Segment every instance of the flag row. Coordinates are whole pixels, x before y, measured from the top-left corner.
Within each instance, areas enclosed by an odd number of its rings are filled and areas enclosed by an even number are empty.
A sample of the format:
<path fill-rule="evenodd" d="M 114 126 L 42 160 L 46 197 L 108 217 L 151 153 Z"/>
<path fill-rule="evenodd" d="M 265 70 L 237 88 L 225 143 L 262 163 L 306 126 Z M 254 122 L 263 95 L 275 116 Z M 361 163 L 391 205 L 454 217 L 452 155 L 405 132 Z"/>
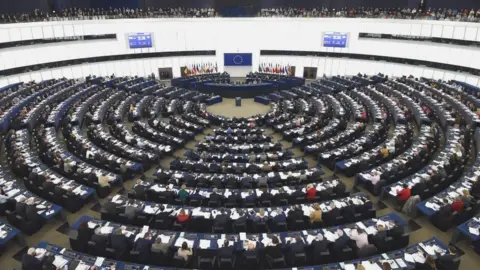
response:
<path fill-rule="evenodd" d="M 186 76 L 195 75 L 205 74 L 216 73 L 218 72 L 218 66 L 215 62 L 215 64 L 208 62 L 210 63 L 193 64 L 185 66 L 185 68 L 183 72 Z"/>
<path fill-rule="evenodd" d="M 294 76 L 293 71 L 294 73 L 292 66 L 288 65 L 284 65 L 269 63 L 263 63 L 259 65 L 259 70 L 257 71 L 264 73 L 269 73 L 283 75 Z"/>

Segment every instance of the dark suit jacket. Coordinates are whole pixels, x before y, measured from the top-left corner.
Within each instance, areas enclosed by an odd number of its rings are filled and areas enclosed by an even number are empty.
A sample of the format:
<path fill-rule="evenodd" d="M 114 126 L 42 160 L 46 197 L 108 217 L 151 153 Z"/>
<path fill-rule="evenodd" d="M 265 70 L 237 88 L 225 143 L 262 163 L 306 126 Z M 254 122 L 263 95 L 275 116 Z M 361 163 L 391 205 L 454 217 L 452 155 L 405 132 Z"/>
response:
<path fill-rule="evenodd" d="M 149 240 L 144 238 L 140 238 L 135 242 L 134 246 L 134 250 L 138 251 L 141 254 L 147 254 L 150 252 L 152 244 L 154 243 L 154 240 L 152 239 Z"/>
<path fill-rule="evenodd" d="M 15 210 L 17 214 L 21 216 L 25 216 L 26 206 L 26 204 L 22 202 L 17 202 L 16 205 Z"/>
<path fill-rule="evenodd" d="M 223 184 L 223 183 L 222 179 L 218 177 L 213 177 L 211 181 L 212 181 L 212 186 L 219 188 L 221 188 Z"/>
<path fill-rule="evenodd" d="M 25 270 L 38 270 L 42 268 L 42 262 L 44 261 L 39 260 L 35 257 L 31 255 L 25 253 L 22 259 L 22 269 Z"/>
<path fill-rule="evenodd" d="M 330 210 L 327 215 L 333 219 L 331 220 L 335 220 L 336 217 L 340 216 L 341 213 L 339 212 L 342 211 L 338 208 L 333 208 L 335 209 Z"/>
<path fill-rule="evenodd" d="M 314 253 L 315 254 L 320 254 L 320 252 L 323 252 L 327 250 L 329 242 L 325 239 L 324 239 L 321 241 L 316 240 L 312 241 L 312 245 L 311 243 Z"/>
<path fill-rule="evenodd" d="M 253 256 L 257 257 L 258 256 L 258 252 L 255 248 L 254 250 L 246 250 L 244 253 L 244 257 L 248 256 L 251 257 L 249 256 Z"/>
<path fill-rule="evenodd" d="M 89 241 L 94 233 L 94 230 L 93 230 L 89 228 L 80 228 L 77 230 L 78 234 L 77 239 L 79 242 L 86 243 Z"/>
<path fill-rule="evenodd" d="M 344 234 L 344 235 L 340 237 L 333 243 L 332 250 L 335 254 L 335 252 L 340 252 L 347 244 L 350 239 L 349 237 Z"/>
<path fill-rule="evenodd" d="M 305 250 L 305 244 L 302 242 L 294 242 L 296 243 L 291 243 L 289 246 L 290 253 L 292 254 L 303 253 Z"/>
<path fill-rule="evenodd" d="M 283 256 L 282 247 L 281 249 L 281 244 L 277 244 L 276 246 L 269 246 L 265 247 L 265 251 L 266 255 L 270 256 L 272 258 L 278 258 Z"/>
<path fill-rule="evenodd" d="M 286 217 L 283 213 L 282 215 L 276 215 L 273 219 L 273 221 L 275 224 L 281 222 L 286 222 Z"/>
<path fill-rule="evenodd" d="M 44 190 L 47 192 L 52 191 L 54 191 L 55 187 L 55 184 L 52 182 L 45 181 L 42 185 Z"/>
<path fill-rule="evenodd" d="M 303 211 L 300 209 L 297 209 L 289 211 L 288 216 L 289 219 L 293 221 L 296 220 L 303 220 Z"/>
<path fill-rule="evenodd" d="M 145 196 L 145 186 L 141 185 L 136 185 L 134 188 L 135 195 L 139 198 L 144 198 Z"/>
<path fill-rule="evenodd" d="M 272 201 L 273 197 L 273 195 L 269 193 L 263 192 L 259 199 L 260 202 L 265 201 Z"/>
<path fill-rule="evenodd" d="M 25 211 L 25 218 L 29 221 L 37 221 L 40 217 L 38 213 L 35 205 L 27 205 Z"/>
<path fill-rule="evenodd" d="M 386 237 L 386 231 L 379 231 L 381 232 L 376 232 L 378 233 L 374 235 L 373 234 L 372 239 L 375 244 L 379 243 L 383 243 L 385 241 Z"/>
<path fill-rule="evenodd" d="M 227 225 L 229 220 L 229 216 L 225 214 L 220 214 L 216 216 L 214 222 L 215 226 L 223 227 Z"/>
<path fill-rule="evenodd" d="M 223 196 L 220 195 L 216 193 L 212 193 L 211 195 L 210 193 L 209 201 L 214 202 L 221 202 L 221 201 L 223 197 Z"/>
<path fill-rule="evenodd" d="M 306 194 L 300 190 L 297 190 L 295 191 L 289 195 L 293 198 L 302 197 L 306 197 Z"/>
<path fill-rule="evenodd" d="M 446 255 L 439 256 L 436 260 L 444 266 L 448 268 L 446 269 L 454 269 L 454 260 L 456 257 L 456 255 L 450 254 L 444 254 Z"/>
<path fill-rule="evenodd" d="M 116 214 L 116 204 L 110 201 L 105 201 L 103 205 L 103 207 L 107 213 L 112 214 L 112 215 Z"/>
<path fill-rule="evenodd" d="M 280 201 L 283 200 L 288 200 L 288 198 L 287 194 L 283 193 L 276 193 L 278 194 L 274 195 L 272 199 L 274 204 L 280 204 Z"/>
<path fill-rule="evenodd" d="M 121 252 L 126 252 L 129 248 L 129 242 L 128 238 L 124 235 L 112 235 L 111 238 L 111 245 L 114 250 Z"/>

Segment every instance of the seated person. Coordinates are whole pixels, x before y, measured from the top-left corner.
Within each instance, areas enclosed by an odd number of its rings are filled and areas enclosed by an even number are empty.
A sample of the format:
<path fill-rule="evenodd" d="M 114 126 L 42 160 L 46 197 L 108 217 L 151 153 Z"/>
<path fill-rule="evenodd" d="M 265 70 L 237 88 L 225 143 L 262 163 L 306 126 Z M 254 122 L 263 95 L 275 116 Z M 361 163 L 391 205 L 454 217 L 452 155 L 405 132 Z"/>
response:
<path fill-rule="evenodd" d="M 477 198 L 480 198 L 480 176 L 478 176 L 476 180 L 473 184 L 470 192 L 471 195 Z"/>
<path fill-rule="evenodd" d="M 277 236 L 273 236 L 270 243 L 265 247 L 265 254 L 272 259 L 274 259 L 279 258 L 283 256 L 282 248 L 279 240 Z"/>
<path fill-rule="evenodd" d="M 389 262 L 383 262 L 382 265 L 382 270 L 392 270 L 392 268 Z"/>
<path fill-rule="evenodd" d="M 346 247 L 350 239 L 347 235 L 344 234 L 343 230 L 340 230 L 340 229 L 336 231 L 336 233 L 338 237 L 335 241 L 332 246 L 332 254 L 339 254 L 341 253 L 343 248 Z"/>
<path fill-rule="evenodd" d="M 170 239 L 168 243 L 162 243 L 162 241 L 161 237 L 157 237 L 157 238 L 151 247 L 151 252 L 160 253 L 164 254 L 162 255 L 167 255 L 169 250 L 169 249 L 175 240 L 175 237 L 170 237 Z"/>
<path fill-rule="evenodd" d="M 304 253 L 305 251 L 305 244 L 301 236 L 300 235 L 296 235 L 293 241 L 289 242 L 288 241 L 288 246 L 291 258 L 292 261 L 294 257 L 294 255 L 300 253 Z"/>
<path fill-rule="evenodd" d="M 182 209 L 179 212 L 178 216 L 177 214 L 177 222 L 180 223 L 186 223 L 189 219 L 190 216 L 187 214 L 186 213 L 184 209 Z"/>
<path fill-rule="evenodd" d="M 292 222 L 296 221 L 297 220 L 303 220 L 304 215 L 303 212 L 303 211 L 300 205 L 295 205 L 288 213 L 288 219 Z"/>
<path fill-rule="evenodd" d="M 323 223 L 322 216 L 322 212 L 319 204 L 317 203 L 316 202 L 313 206 L 314 210 L 310 215 L 310 223 Z"/>
<path fill-rule="evenodd" d="M 8 204 L 6 203 L 8 202 L 9 198 L 6 194 L 3 188 L 0 188 L 0 205 Z"/>
<path fill-rule="evenodd" d="M 124 213 L 126 217 L 130 220 L 134 220 L 137 216 L 138 214 L 142 212 L 142 208 L 136 206 L 134 202 L 135 201 L 130 201 L 125 208 L 125 212 Z"/>
<path fill-rule="evenodd" d="M 437 270 L 437 268 L 435 260 L 433 256 L 428 255 L 426 258 L 425 262 L 423 263 L 416 262 L 415 264 L 415 268 L 413 269 L 420 270 Z"/>
<path fill-rule="evenodd" d="M 230 258 L 233 256 L 234 248 L 233 246 L 229 246 L 229 240 L 225 239 L 223 245 L 218 251 L 218 257 L 221 258 Z"/>
<path fill-rule="evenodd" d="M 107 175 L 103 174 L 103 175 L 98 176 L 98 183 L 100 187 L 110 187 L 110 179 Z"/>
<path fill-rule="evenodd" d="M 265 211 L 264 209 L 260 209 L 258 213 L 257 212 L 253 219 L 256 222 L 266 222 L 268 218 L 268 217 L 269 216 L 265 215 Z"/>
<path fill-rule="evenodd" d="M 25 270 L 37 270 L 42 269 L 42 267 L 43 263 L 46 258 L 46 257 L 50 255 L 51 254 L 47 252 L 45 257 L 44 255 L 42 259 L 37 259 L 36 256 L 37 256 L 35 248 L 32 247 L 27 250 L 27 253 L 23 255 L 22 260 L 22 269 Z"/>
<path fill-rule="evenodd" d="M 209 197 L 209 200 L 210 202 L 221 203 L 223 199 L 223 196 L 219 194 L 218 195 L 218 190 L 217 188 L 213 188 L 212 192 Z"/>
<path fill-rule="evenodd" d="M 217 215 L 214 220 L 214 226 L 217 227 L 225 228 L 229 221 L 229 217 L 223 209 L 220 209 L 218 214 Z"/>
<path fill-rule="evenodd" d="M 260 203 L 265 201 L 266 202 L 270 202 L 270 204 L 273 198 L 273 195 L 269 192 L 268 188 L 264 188 L 262 189 L 262 193 L 259 198 L 260 199 L 258 199 Z M 265 206 L 264 204 L 263 206 Z"/>
<path fill-rule="evenodd" d="M 383 158 L 387 158 L 389 156 L 389 152 L 386 146 L 383 146 L 380 150 L 380 152 Z"/>
<path fill-rule="evenodd" d="M 385 227 L 383 225 L 379 224 L 378 226 L 377 224 L 377 233 L 372 236 L 372 241 L 376 244 L 380 243 L 384 243 L 386 238 L 386 234 Z"/>
<path fill-rule="evenodd" d="M 316 237 L 312 242 L 311 245 L 315 254 L 319 254 L 322 252 L 323 252 L 327 251 L 329 242 L 328 240 L 324 239 L 323 235 L 320 233 L 318 233 Z"/>
<path fill-rule="evenodd" d="M 177 254 L 177 255 L 181 257 L 186 261 L 188 260 L 189 256 L 191 256 L 193 253 L 191 248 L 189 248 L 187 242 L 183 242 L 181 247 L 178 249 Z"/>
<path fill-rule="evenodd" d="M 130 248 L 130 243 L 127 237 L 123 234 L 122 229 L 118 228 L 115 232 L 115 234 L 111 235 L 110 240 L 111 245 L 114 250 L 118 253 L 123 253 L 127 252 Z"/>
<path fill-rule="evenodd" d="M 187 190 L 186 191 L 186 186 L 184 183 L 181 187 L 181 188 L 178 193 L 178 198 L 183 201 L 187 198 L 189 194 Z"/>
<path fill-rule="evenodd" d="M 401 202 L 405 202 L 410 198 L 411 194 L 411 190 L 407 184 L 403 184 L 403 188 L 401 190 L 397 191 L 397 199 Z"/>
<path fill-rule="evenodd" d="M 83 221 L 79 226 L 77 230 L 77 241 L 81 243 L 83 244 L 81 245 L 86 245 L 91 238 L 94 233 L 94 229 L 90 229 L 87 221 Z"/>
<path fill-rule="evenodd" d="M 453 201 L 451 205 L 451 209 L 455 212 L 459 213 L 463 211 L 464 207 L 464 203 L 461 198 L 460 196 L 457 196 L 454 201 Z"/>
<path fill-rule="evenodd" d="M 311 184 L 308 184 L 306 188 L 306 199 L 309 200 L 313 200 L 315 198 L 316 192 L 317 191 L 315 187 Z"/>
<path fill-rule="evenodd" d="M 257 256 L 257 251 L 255 246 L 255 242 L 251 241 L 248 244 L 247 249 L 244 254 L 246 256 Z"/>
<path fill-rule="evenodd" d="M 450 247 L 449 247 L 448 251 L 444 254 L 437 257 L 437 260 L 439 264 L 441 263 L 442 265 L 448 269 L 454 269 L 454 263 L 455 265 L 454 259 L 455 259 L 457 255 L 455 251 Z"/>
<path fill-rule="evenodd" d="M 283 222 L 286 222 L 286 217 L 282 209 L 278 209 L 277 208 L 275 217 L 273 217 L 273 223 L 276 224 Z"/>
<path fill-rule="evenodd" d="M 465 189 L 464 189 L 462 193 L 463 193 L 463 197 L 462 195 L 461 198 L 464 204 L 464 207 L 467 208 L 471 206 L 476 203 L 475 200 L 476 199 L 472 196 L 470 194 L 469 190 Z"/>
<path fill-rule="evenodd" d="M 147 260 L 154 242 L 149 232 L 144 233 L 144 237 L 140 237 L 135 241 L 134 246 L 134 250 L 138 252 L 139 252 L 139 257 L 143 262 L 143 260 Z"/>
<path fill-rule="evenodd" d="M 353 229 L 350 234 L 350 239 L 354 240 L 358 249 L 361 249 L 369 245 L 368 238 L 368 234 L 363 231 L 364 230 L 358 229 Z"/>

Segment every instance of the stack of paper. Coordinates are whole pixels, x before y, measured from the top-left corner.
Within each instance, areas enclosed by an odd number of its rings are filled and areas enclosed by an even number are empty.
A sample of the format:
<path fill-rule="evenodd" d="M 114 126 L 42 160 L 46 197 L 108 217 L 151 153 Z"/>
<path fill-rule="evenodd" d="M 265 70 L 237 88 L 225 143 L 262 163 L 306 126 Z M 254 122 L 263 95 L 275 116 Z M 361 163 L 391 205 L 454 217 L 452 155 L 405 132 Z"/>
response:
<path fill-rule="evenodd" d="M 63 268 L 63 266 L 64 266 L 69 262 L 61 256 L 57 255 L 56 255 L 53 263 L 52 264 L 56 266 L 58 268 Z"/>

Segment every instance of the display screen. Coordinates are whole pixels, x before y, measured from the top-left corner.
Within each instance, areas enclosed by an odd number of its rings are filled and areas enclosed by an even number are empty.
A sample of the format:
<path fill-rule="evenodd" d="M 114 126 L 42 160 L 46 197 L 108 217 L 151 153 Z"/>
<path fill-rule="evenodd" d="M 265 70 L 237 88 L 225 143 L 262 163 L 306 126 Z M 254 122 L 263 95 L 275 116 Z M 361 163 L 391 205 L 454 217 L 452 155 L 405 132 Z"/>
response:
<path fill-rule="evenodd" d="M 129 46 L 131 49 L 140 48 L 150 48 L 154 45 L 152 44 L 153 34 L 151 33 L 130 33 L 132 34 L 128 34 L 128 38 Z"/>
<path fill-rule="evenodd" d="M 336 47 L 343 48 L 347 47 L 348 38 L 348 34 L 347 33 L 329 32 L 325 32 L 323 35 L 323 46 L 326 47 Z"/>

